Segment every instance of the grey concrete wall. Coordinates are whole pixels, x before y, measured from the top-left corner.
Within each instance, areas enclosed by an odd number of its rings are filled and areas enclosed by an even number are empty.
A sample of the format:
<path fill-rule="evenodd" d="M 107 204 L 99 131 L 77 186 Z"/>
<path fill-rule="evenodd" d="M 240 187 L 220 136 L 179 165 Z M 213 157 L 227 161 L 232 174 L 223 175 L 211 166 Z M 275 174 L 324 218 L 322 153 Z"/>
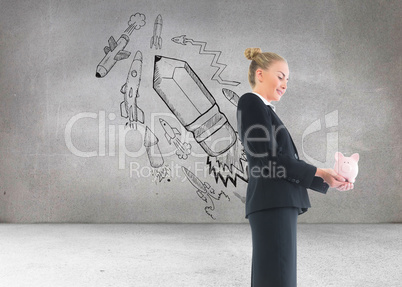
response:
<path fill-rule="evenodd" d="M 242 94 L 250 90 L 247 80 L 248 62 L 242 54 L 247 47 L 260 47 L 265 51 L 275 51 L 288 59 L 291 76 L 287 93 L 276 105 L 278 113 L 290 131 L 303 159 L 320 167 L 333 167 L 335 150 L 348 155 L 360 153 L 359 173 L 354 190 L 346 192 L 330 190 L 327 195 L 309 192 L 313 208 L 299 218 L 300 222 L 340 222 L 344 223 L 401 222 L 401 71 L 401 1 L 317 1 L 225 1 L 0 1 L 0 222 L 245 222 L 242 198 L 247 185 L 241 148 L 230 128 L 236 128 L 235 105 L 223 95 Z M 226 115 L 228 123 L 215 136 L 200 143 L 196 141 L 197 132 L 190 132 L 191 125 L 201 124 L 208 132 L 213 130 L 202 118 Z M 99 79 L 95 76 L 98 65 L 107 66 L 108 73 Z M 127 80 L 135 98 L 129 98 L 129 89 L 122 89 Z M 118 40 L 125 31 L 127 43 Z M 211 168 L 217 171 L 217 178 L 210 174 Z M 219 164 L 232 167 L 218 170 Z M 161 37 L 151 43 L 152 35 Z M 113 57 L 103 60 L 107 52 Z M 156 54 L 164 58 L 155 62 Z M 216 110 L 207 112 L 215 104 Z"/>

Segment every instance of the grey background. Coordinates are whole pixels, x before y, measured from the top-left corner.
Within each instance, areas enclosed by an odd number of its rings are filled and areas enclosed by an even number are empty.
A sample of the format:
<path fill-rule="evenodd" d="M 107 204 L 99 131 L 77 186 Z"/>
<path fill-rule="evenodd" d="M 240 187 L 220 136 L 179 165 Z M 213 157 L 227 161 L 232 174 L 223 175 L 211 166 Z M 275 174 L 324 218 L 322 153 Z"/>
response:
<path fill-rule="evenodd" d="M 222 95 L 222 85 L 209 79 L 216 70 L 210 67 L 211 56 L 198 54 L 198 47 L 177 45 L 169 39 L 185 34 L 188 38 L 207 42 L 207 49 L 222 51 L 220 62 L 228 65 L 221 77 L 242 83 L 236 87 L 228 87 L 240 95 L 250 90 L 247 80 L 248 62 L 242 54 L 247 47 L 261 47 L 263 51 L 275 51 L 288 60 L 291 77 L 286 95 L 276 104 L 277 112 L 290 131 L 302 158 L 306 160 L 305 154 L 324 164 L 319 167 L 332 167 L 335 160 L 326 158 L 328 130 L 324 129 L 303 138 L 303 132 L 318 119 L 324 124 L 325 115 L 337 110 L 338 115 L 337 126 L 329 131 L 338 134 L 336 149 L 349 156 L 357 151 L 360 155 L 359 172 L 354 190 L 346 192 L 330 190 L 326 196 L 309 191 L 312 207 L 309 212 L 299 218 L 299 222 L 316 223 L 372 223 L 401 221 L 401 80 L 402 76 L 401 37 L 401 1 L 290 1 L 178 1 L 1 1 L 0 26 L 0 222 L 7 222 L 215 222 L 244 222 L 244 205 L 232 192 L 245 195 L 246 183 L 238 179 L 236 186 L 230 183 L 226 187 L 207 173 L 201 178 L 217 191 L 224 190 L 232 200 L 215 201 L 215 221 L 204 213 L 205 205 L 177 166 L 205 167 L 206 156 L 190 156 L 188 160 L 180 160 L 173 154 L 164 158 L 166 164 L 172 165 L 171 180 L 155 183 L 145 168 L 143 176 L 130 175 L 130 161 L 142 167 L 150 166 L 146 155 L 126 158 L 125 168 L 119 169 L 118 126 L 125 124 L 119 109 L 123 96 L 120 92 L 135 51 L 141 50 L 144 57 L 139 104 L 146 114 L 146 123 L 151 123 L 153 114 L 162 113 L 166 115 L 169 111 L 152 88 L 153 57 L 159 55 L 186 60 L 197 73 L 212 94 L 232 125 L 236 127 L 235 108 Z M 95 69 L 104 55 L 103 48 L 112 34 L 117 39 L 127 26 L 128 18 L 137 11 L 146 15 L 146 25 L 132 34 L 126 49 L 133 53 L 129 59 L 118 62 L 104 79 L 95 79 Z M 105 156 L 80 157 L 73 154 L 66 145 L 65 130 L 69 119 L 81 113 L 94 113 L 98 119 L 82 119 L 74 125 L 72 137 L 74 145 L 83 151 L 96 151 L 99 155 L 99 117 L 105 113 Z M 162 15 L 164 23 L 162 32 L 163 48 L 159 50 L 149 48 L 154 21 L 158 14 Z M 125 140 L 128 150 L 141 150 L 141 134 L 132 132 Z M 155 125 L 153 130 L 159 138 L 160 149 L 165 153 L 172 151 L 159 125 Z M 110 155 L 109 131 L 115 135 L 115 155 Z M 202 150 L 194 144 L 194 151 L 202 155 Z"/>

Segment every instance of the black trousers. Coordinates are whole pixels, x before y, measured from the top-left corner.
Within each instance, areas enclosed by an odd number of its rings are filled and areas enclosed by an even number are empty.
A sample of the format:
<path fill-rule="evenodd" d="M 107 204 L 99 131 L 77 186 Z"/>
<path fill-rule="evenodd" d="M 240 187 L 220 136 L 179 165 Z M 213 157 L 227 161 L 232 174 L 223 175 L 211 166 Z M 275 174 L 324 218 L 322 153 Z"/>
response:
<path fill-rule="evenodd" d="M 297 253 L 297 226 L 298 208 L 290 207 L 284 208 L 274 208 L 256 212 L 249 215 L 248 219 L 251 227 L 253 252 L 252 255 L 251 287 L 297 287 L 297 265 L 296 261 Z"/>

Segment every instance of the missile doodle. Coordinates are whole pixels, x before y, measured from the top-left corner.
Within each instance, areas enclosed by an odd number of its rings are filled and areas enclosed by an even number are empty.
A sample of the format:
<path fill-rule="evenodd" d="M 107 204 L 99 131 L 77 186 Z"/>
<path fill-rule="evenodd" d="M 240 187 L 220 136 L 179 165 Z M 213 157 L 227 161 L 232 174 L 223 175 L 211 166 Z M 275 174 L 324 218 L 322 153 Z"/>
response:
<path fill-rule="evenodd" d="M 185 61 L 160 56 L 156 55 L 154 65 L 154 89 L 183 126 L 187 131 L 191 132 L 196 140 L 208 155 L 213 156 L 217 156 L 227 151 L 230 147 L 234 145 L 237 139 L 236 133 L 226 117 L 220 110 L 214 98 L 207 89 L 196 74 Z"/>
<path fill-rule="evenodd" d="M 116 62 L 121 60 L 126 59 L 130 56 L 130 52 L 124 50 L 129 41 L 129 36 L 123 33 L 117 41 L 111 36 L 108 41 L 108 46 L 104 47 L 105 56 L 98 65 L 96 69 L 96 78 L 102 78 L 107 75 L 107 74 L 112 68 Z"/>
<path fill-rule="evenodd" d="M 145 15 L 140 13 L 135 14 L 130 16 L 128 23 L 129 26 L 127 28 L 117 41 L 111 36 L 108 41 L 108 46 L 104 47 L 105 56 L 98 65 L 96 69 L 96 78 L 104 78 L 116 63 L 118 61 L 125 59 L 129 57 L 131 53 L 123 49 L 127 46 L 129 41 L 129 37 L 134 30 L 138 30 L 146 24 L 145 19 L 146 19 Z"/>
<path fill-rule="evenodd" d="M 176 148 L 176 154 L 179 158 L 180 159 L 187 159 L 188 156 L 191 152 L 191 144 L 185 142 L 183 144 L 177 136 L 182 134 L 176 129 L 178 128 L 172 128 L 165 120 L 161 119 L 159 119 L 161 125 L 165 132 L 165 137 L 170 145 L 173 143 Z"/>
<path fill-rule="evenodd" d="M 186 168 L 182 166 L 182 170 L 191 184 L 197 189 L 196 193 L 200 199 L 201 199 L 206 203 L 208 203 L 208 198 L 210 202 L 210 205 L 205 207 L 204 209 L 207 214 L 213 219 L 215 220 L 215 218 L 211 212 L 215 210 L 215 207 L 214 200 L 220 200 L 220 199 L 222 195 L 225 196 L 230 202 L 230 199 L 228 195 L 227 195 L 222 191 L 221 191 L 216 198 L 215 194 L 215 190 L 206 182 L 203 183 L 203 182 L 190 171 Z"/>
<path fill-rule="evenodd" d="M 158 144 L 159 140 L 151 130 L 146 126 L 144 138 L 144 145 L 150 164 L 152 168 L 151 173 L 154 177 L 153 182 L 157 183 L 163 181 L 161 180 L 167 179 L 167 181 L 171 181 L 167 178 L 170 176 L 170 169 L 168 166 L 164 166 L 164 160 Z"/>
<path fill-rule="evenodd" d="M 151 38 L 150 45 L 151 43 L 150 47 L 151 49 L 154 45 L 156 49 L 161 49 L 162 47 L 162 40 L 161 35 L 163 24 L 162 16 L 159 14 L 155 20 L 153 32 L 153 36 Z"/>
<path fill-rule="evenodd" d="M 142 70 L 142 65 L 143 59 L 141 51 L 137 51 L 134 58 L 129 71 L 126 82 L 122 87 L 120 91 L 124 94 L 124 100 L 120 103 L 121 116 L 128 119 L 129 126 L 135 130 L 137 129 L 137 122 L 144 123 L 144 113 L 137 105 L 137 99 L 139 96 L 138 90 L 140 85 Z"/>
<path fill-rule="evenodd" d="M 195 46 L 199 46 L 199 54 L 202 54 L 213 55 L 214 57 L 211 63 L 212 68 L 213 67 L 218 69 L 217 70 L 211 79 L 216 81 L 220 84 L 228 85 L 237 86 L 241 83 L 240 82 L 223 80 L 220 76 L 227 66 L 226 64 L 219 63 L 218 61 L 221 55 L 221 51 L 207 50 L 206 49 L 207 42 L 197 41 L 192 40 L 194 39 L 186 38 L 186 35 L 183 35 L 172 38 L 171 40 L 175 43 L 183 45 L 187 45 L 187 43 L 191 43 L 190 44 Z"/>
<path fill-rule="evenodd" d="M 160 149 L 158 144 L 159 140 L 151 130 L 150 130 L 147 125 L 145 132 L 144 139 L 144 144 L 150 163 L 153 168 L 157 168 L 162 166 L 164 162 Z"/>
<path fill-rule="evenodd" d="M 233 194 L 234 192 L 235 196 L 241 200 L 241 202 L 245 204 L 246 202 L 246 197 L 242 196 L 238 193 L 234 191 Z"/>
<path fill-rule="evenodd" d="M 239 97 L 234 91 L 224 88 L 223 87 L 222 91 L 224 95 L 233 105 L 237 107 L 239 99 Z"/>

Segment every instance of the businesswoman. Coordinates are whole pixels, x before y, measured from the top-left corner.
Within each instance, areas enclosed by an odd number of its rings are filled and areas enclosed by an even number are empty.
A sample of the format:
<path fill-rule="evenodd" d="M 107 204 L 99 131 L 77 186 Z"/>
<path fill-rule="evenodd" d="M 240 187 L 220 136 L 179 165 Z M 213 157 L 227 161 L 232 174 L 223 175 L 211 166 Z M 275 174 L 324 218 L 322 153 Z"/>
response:
<path fill-rule="evenodd" d="M 285 59 L 274 53 L 262 53 L 259 48 L 248 48 L 245 52 L 245 57 L 251 61 L 248 76 L 252 91 L 241 96 L 237 108 L 238 132 L 248 159 L 249 177 L 246 200 L 246 217 L 249 221 L 251 228 L 253 249 L 252 258 L 251 287 L 296 287 L 296 231 L 298 215 L 306 212 L 310 205 L 307 189 L 311 189 L 325 194 L 330 186 L 341 190 L 348 190 L 353 188 L 353 184 L 347 182 L 332 169 L 320 169 L 299 159 L 298 152 L 288 131 L 276 112 L 272 102 L 280 100 L 285 94 L 289 77 L 289 68 Z"/>

